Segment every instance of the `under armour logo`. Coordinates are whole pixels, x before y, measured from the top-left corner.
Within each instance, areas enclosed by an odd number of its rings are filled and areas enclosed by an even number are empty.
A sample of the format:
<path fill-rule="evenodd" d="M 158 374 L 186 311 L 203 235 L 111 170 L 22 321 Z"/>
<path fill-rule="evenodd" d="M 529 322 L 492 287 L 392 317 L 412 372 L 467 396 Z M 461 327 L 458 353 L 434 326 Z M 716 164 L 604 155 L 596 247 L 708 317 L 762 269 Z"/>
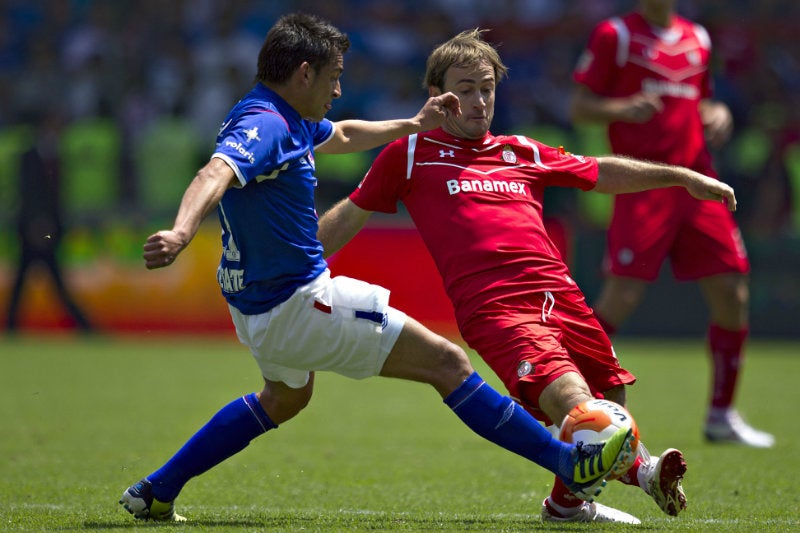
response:
<path fill-rule="evenodd" d="M 445 151 L 446 150 L 440 150 L 440 158 L 449 157 L 454 157 L 454 150 Z"/>

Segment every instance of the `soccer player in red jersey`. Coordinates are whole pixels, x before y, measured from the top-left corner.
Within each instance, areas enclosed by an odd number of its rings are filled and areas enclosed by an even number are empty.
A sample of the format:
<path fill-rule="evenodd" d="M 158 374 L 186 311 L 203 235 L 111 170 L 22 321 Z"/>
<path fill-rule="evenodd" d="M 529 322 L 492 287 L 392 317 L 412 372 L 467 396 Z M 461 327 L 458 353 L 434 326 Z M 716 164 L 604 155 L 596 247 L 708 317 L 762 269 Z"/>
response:
<path fill-rule="evenodd" d="M 522 136 L 496 136 L 488 132 L 493 118 L 496 86 L 507 72 L 494 47 L 482 40 L 480 30 L 465 31 L 434 50 L 428 60 L 425 84 L 431 96 L 451 92 L 459 98 L 462 115 L 450 115 L 439 129 L 402 138 L 384 148 L 357 189 L 349 197 L 337 203 L 320 220 L 318 236 L 328 255 L 338 250 L 361 229 L 373 211 L 394 213 L 401 201 L 413 219 L 442 276 L 447 294 L 453 303 L 461 335 L 493 369 L 516 400 L 544 423 L 560 423 L 572 407 L 599 395 L 625 405 L 625 386 L 634 383 L 635 377 L 620 366 L 608 337 L 592 313 L 542 223 L 542 200 L 545 187 L 560 186 L 610 193 L 639 191 L 657 187 L 680 186 L 698 198 L 735 209 L 735 195 L 728 185 L 688 169 L 615 156 L 593 158 L 575 155 Z M 687 467 L 679 450 L 670 449 L 652 461 L 642 446 L 632 469 L 621 478 L 623 482 L 643 488 L 669 515 L 677 515 L 687 504 L 680 482 Z M 542 505 L 543 520 L 600 521 L 639 523 L 637 517 L 596 503 L 581 502 L 557 479 L 551 495 Z"/>
<path fill-rule="evenodd" d="M 722 145 L 729 137 L 733 126 L 730 111 L 722 102 L 712 100 L 709 62 L 711 43 L 705 28 L 676 14 L 674 0 L 641 0 L 636 11 L 598 23 L 574 72 L 576 87 L 571 110 L 574 121 L 606 123 L 613 153 L 687 167 L 708 176 L 716 177 L 708 147 Z M 736 442 L 755 447 L 772 447 L 774 436 L 748 426 L 732 406 L 748 330 L 749 263 L 739 230 L 730 212 L 720 203 L 697 200 L 678 187 L 618 195 L 615 200 L 604 267 L 608 275 L 594 308 L 599 319 L 611 336 L 643 299 L 648 283 L 655 279 L 668 256 L 676 279 L 698 282 L 710 313 L 708 340 L 713 366 L 712 394 L 704 432 L 710 442 Z"/>
<path fill-rule="evenodd" d="M 314 152 L 345 153 L 373 148 L 413 132 L 427 131 L 460 112 L 458 97 L 446 93 L 431 97 L 413 118 L 381 121 L 346 120 L 333 123 L 324 117 L 342 93 L 341 78 L 350 41 L 346 34 L 320 18 L 300 12 L 280 17 L 268 32 L 258 56 L 255 86 L 233 106 L 219 131 L 215 151 L 186 188 L 173 227 L 148 236 L 142 251 L 147 269 L 169 267 L 194 238 L 203 219 L 215 209 L 220 217 L 222 249 L 217 277 L 240 342 L 249 348 L 259 367 L 264 388 L 232 400 L 213 415 L 163 465 L 124 490 L 118 502 L 137 519 L 181 523 L 187 519 L 175 512 L 175 501 L 187 483 L 247 448 L 250 442 L 298 415 L 313 398 L 316 371 L 331 371 L 356 380 L 381 375 L 430 384 L 459 419 L 480 436 L 555 473 L 580 496 L 591 502 L 618 466 L 633 458 L 631 429 L 622 428 L 602 443 L 566 443 L 560 441 L 509 396 L 499 394 L 475 372 L 465 351 L 389 305 L 388 289 L 343 276 L 331 277 L 316 230 Z"/>

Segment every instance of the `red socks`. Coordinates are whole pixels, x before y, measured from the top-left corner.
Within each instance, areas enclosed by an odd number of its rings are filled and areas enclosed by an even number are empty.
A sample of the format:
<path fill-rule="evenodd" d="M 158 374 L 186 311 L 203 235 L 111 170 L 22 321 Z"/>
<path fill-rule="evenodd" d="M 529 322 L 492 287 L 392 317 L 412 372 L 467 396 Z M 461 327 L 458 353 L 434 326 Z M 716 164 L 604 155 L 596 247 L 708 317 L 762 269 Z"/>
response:
<path fill-rule="evenodd" d="M 708 344 L 712 362 L 712 385 L 711 408 L 727 408 L 732 405 L 738 378 L 739 371 L 743 353 L 743 345 L 749 333 L 747 329 L 736 331 L 727 330 L 712 324 L 708 331 Z"/>
<path fill-rule="evenodd" d="M 583 501 L 572 494 L 563 482 L 556 476 L 554 485 L 550 495 L 545 502 L 551 512 L 559 517 L 569 516 L 570 512 L 564 513 L 562 511 L 576 508 L 583 504 Z"/>
<path fill-rule="evenodd" d="M 578 508 L 583 502 L 571 493 L 559 478 L 557 477 L 549 497 L 545 501 L 549 511 L 556 516 L 563 518 L 570 515 L 569 510 Z M 620 482 L 629 485 L 640 487 L 637 473 L 642 462 L 642 458 L 637 456 L 631 468 L 622 476 L 618 478 Z"/>

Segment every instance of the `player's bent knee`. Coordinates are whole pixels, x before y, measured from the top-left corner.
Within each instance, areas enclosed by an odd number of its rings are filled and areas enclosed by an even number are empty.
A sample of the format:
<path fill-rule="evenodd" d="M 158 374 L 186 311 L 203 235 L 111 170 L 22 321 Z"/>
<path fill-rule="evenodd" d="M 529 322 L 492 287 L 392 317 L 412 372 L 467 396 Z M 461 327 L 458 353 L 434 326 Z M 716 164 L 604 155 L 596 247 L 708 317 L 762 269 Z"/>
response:
<path fill-rule="evenodd" d="M 463 349 L 450 341 L 444 340 L 438 356 L 438 364 L 436 369 L 441 383 L 447 388 L 456 388 L 459 384 L 475 371 L 469 358 Z"/>
<path fill-rule="evenodd" d="M 275 424 L 280 424 L 294 417 L 309 404 L 311 398 L 313 393 L 313 381 L 309 381 L 307 385 L 298 389 L 291 388 L 282 383 L 268 382 L 262 391 L 259 395 L 259 400 L 266 413 Z"/>

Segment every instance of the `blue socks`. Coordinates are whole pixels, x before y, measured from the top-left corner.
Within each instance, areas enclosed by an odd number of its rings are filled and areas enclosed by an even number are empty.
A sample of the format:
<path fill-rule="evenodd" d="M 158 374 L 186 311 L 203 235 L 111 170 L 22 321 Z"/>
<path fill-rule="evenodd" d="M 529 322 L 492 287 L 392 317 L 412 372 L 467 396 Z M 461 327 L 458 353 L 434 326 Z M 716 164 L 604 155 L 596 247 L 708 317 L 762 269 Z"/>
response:
<path fill-rule="evenodd" d="M 557 474 L 563 471 L 571 479 L 570 446 L 556 439 L 534 418 L 508 396 L 503 396 L 483 381 L 477 373 L 473 373 L 452 393 L 444 401 L 464 423 L 480 436 Z M 213 416 L 211 420 L 189 439 L 177 453 L 162 467 L 146 478 L 153 484 L 153 496 L 164 503 L 174 500 L 187 482 L 244 449 L 252 439 L 277 426 L 270 419 L 259 403 L 256 394 L 252 393 L 229 403 Z"/>
<path fill-rule="evenodd" d="M 230 403 L 224 407 L 204 426 L 162 467 L 146 478 L 153 484 L 153 496 L 160 501 L 169 502 L 176 498 L 181 489 L 190 479 L 206 471 L 245 448 L 251 440 L 269 430 L 277 427 L 268 416 L 260 404 L 254 392 Z"/>
<path fill-rule="evenodd" d="M 476 371 L 444 400 L 460 419 L 475 432 L 486 439 L 506 449 L 530 460 L 556 474 L 560 474 L 566 465 L 571 465 L 570 454 L 570 446 L 553 437 L 547 429 L 508 396 L 503 396 L 483 381 Z M 567 469 L 571 480 L 571 469 Z"/>

